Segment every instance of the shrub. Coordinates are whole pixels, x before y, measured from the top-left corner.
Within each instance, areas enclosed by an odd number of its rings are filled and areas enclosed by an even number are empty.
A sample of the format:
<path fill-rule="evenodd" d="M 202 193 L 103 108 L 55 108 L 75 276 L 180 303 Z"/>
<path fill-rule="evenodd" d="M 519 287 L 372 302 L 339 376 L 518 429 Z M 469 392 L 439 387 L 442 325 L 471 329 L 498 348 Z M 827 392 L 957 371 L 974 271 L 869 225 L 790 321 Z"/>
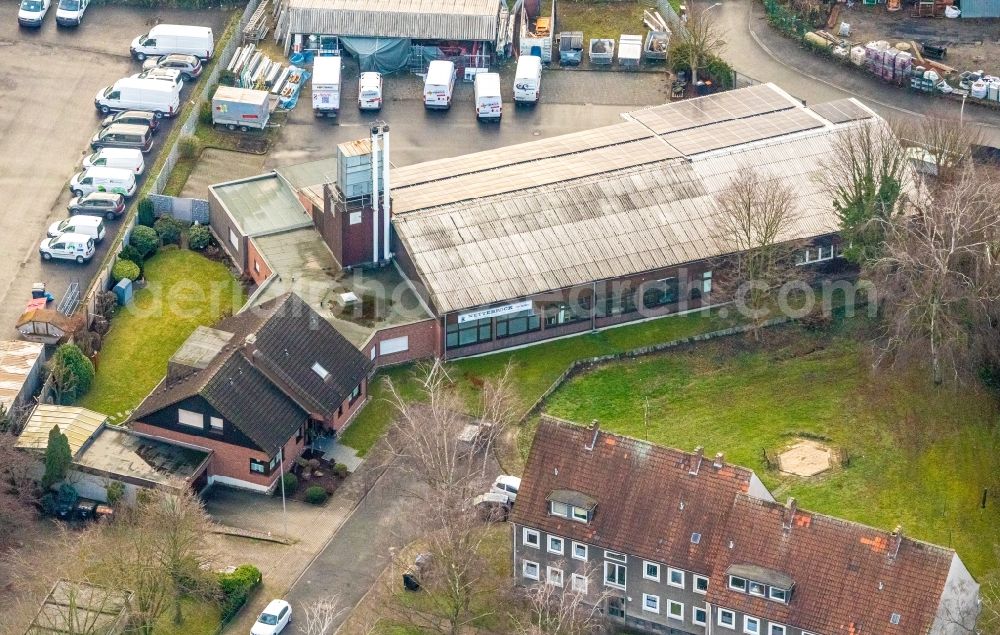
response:
<path fill-rule="evenodd" d="M 199 123 L 210 126 L 213 120 L 213 113 L 211 101 L 204 101 L 199 108 Z M 214 95 L 214 89 L 209 92 Z"/>
<path fill-rule="evenodd" d="M 200 140 L 192 135 L 184 135 L 178 142 L 179 155 L 181 159 L 192 160 L 198 158 L 202 148 Z"/>
<path fill-rule="evenodd" d="M 49 433 L 47 445 L 44 457 L 44 463 L 45 469 L 42 481 L 42 486 L 46 491 L 54 484 L 64 479 L 73 459 L 66 435 L 61 432 L 58 425 L 54 425 Z"/>
<path fill-rule="evenodd" d="M 144 260 L 142 255 L 133 245 L 125 245 L 117 258 L 132 261 L 142 269 Z"/>
<path fill-rule="evenodd" d="M 320 505 L 326 502 L 328 495 L 326 489 L 320 486 L 310 486 L 305 492 L 305 502 L 315 505 Z"/>
<path fill-rule="evenodd" d="M 116 283 L 123 279 L 134 281 L 138 279 L 140 274 L 140 269 L 138 265 L 130 260 L 118 259 L 111 270 L 112 281 Z"/>
<path fill-rule="evenodd" d="M 298 478 L 294 474 L 290 473 L 285 473 L 282 477 L 282 481 L 284 488 L 285 494 L 289 495 L 295 492 L 297 488 L 298 484 Z"/>
<path fill-rule="evenodd" d="M 199 251 L 202 250 L 210 244 L 211 236 L 209 228 L 204 225 L 196 225 L 191 227 L 188 233 L 188 242 L 190 249 Z"/>
<path fill-rule="evenodd" d="M 77 345 L 67 343 L 58 347 L 49 362 L 49 368 L 52 374 L 59 402 L 64 405 L 68 405 L 87 392 L 92 384 L 95 372 L 93 363 L 83 353 Z"/>
<path fill-rule="evenodd" d="M 138 204 L 138 212 L 137 221 L 139 225 L 150 227 L 152 226 L 155 220 L 155 209 L 152 200 L 147 197 L 143 197 Z"/>
<path fill-rule="evenodd" d="M 251 592 L 261 582 L 262 576 L 260 570 L 251 565 L 240 565 L 231 573 L 219 574 L 219 584 L 222 597 L 222 621 L 228 620 L 239 611 L 246 602 Z"/>
<path fill-rule="evenodd" d="M 117 296 L 111 291 L 106 290 L 98 293 L 96 297 L 96 309 L 97 317 L 109 320 L 112 318 L 117 308 Z"/>
<path fill-rule="evenodd" d="M 108 482 L 106 488 L 106 492 L 108 503 L 113 506 L 114 506 L 124 499 L 125 493 L 125 488 L 122 482 L 113 480 Z"/>
<path fill-rule="evenodd" d="M 335 475 L 341 478 L 345 478 L 348 474 L 348 469 L 346 465 L 342 463 L 338 463 L 333 466 L 333 471 Z"/>
<path fill-rule="evenodd" d="M 139 225 L 134 227 L 129 241 L 129 245 L 135 248 L 139 255 L 144 259 L 155 253 L 159 246 L 159 237 L 156 231 L 151 227 L 143 225 Z"/>
<path fill-rule="evenodd" d="M 184 227 L 182 223 L 169 216 L 163 216 L 154 222 L 154 229 L 163 245 L 179 243 L 181 234 Z"/>

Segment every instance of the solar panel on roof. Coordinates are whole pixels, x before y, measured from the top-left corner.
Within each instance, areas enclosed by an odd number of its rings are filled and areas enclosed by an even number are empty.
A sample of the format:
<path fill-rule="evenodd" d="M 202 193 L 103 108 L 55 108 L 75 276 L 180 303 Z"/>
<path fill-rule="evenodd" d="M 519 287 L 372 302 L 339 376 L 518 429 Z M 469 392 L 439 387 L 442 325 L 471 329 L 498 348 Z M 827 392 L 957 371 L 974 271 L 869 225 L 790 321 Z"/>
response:
<path fill-rule="evenodd" d="M 795 108 L 796 104 L 785 95 L 766 83 L 741 90 L 715 94 L 707 97 L 657 106 L 628 113 L 631 118 L 644 124 L 656 133 L 661 135 L 707 125 Z"/>
<path fill-rule="evenodd" d="M 871 113 L 850 99 L 843 99 L 824 103 L 810 107 L 814 112 L 824 118 L 832 122 L 838 124 L 858 120 L 871 118 Z"/>

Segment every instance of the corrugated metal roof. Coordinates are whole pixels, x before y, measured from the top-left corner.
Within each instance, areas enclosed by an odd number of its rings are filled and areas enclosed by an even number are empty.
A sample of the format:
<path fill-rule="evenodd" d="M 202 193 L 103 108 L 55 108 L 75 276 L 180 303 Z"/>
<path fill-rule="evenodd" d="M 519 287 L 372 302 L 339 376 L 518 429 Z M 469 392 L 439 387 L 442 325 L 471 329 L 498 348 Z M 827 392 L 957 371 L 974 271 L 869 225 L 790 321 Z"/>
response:
<path fill-rule="evenodd" d="M 48 436 L 53 426 L 58 426 L 61 432 L 67 436 L 71 453 L 75 456 L 84 445 L 108 418 L 107 416 L 84 408 L 46 404 L 39 404 L 29 417 L 15 447 L 26 449 L 46 450 L 48 440 Z"/>
<path fill-rule="evenodd" d="M 500 4 L 498 0 L 291 0 L 288 4 L 288 23 L 290 33 L 320 34 L 367 37 L 458 40 L 496 42 L 498 31 Z"/>
<path fill-rule="evenodd" d="M 20 393 L 42 354 L 44 349 L 43 344 L 24 341 L 0 341 L 0 403 L 9 408 Z"/>

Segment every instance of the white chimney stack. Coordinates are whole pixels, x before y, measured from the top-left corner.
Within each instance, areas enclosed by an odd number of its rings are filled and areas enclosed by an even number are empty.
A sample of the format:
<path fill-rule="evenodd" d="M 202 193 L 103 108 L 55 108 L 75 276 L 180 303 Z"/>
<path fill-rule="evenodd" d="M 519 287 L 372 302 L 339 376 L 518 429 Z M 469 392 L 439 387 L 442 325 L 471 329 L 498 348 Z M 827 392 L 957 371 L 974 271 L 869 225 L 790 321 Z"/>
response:
<path fill-rule="evenodd" d="M 389 125 L 383 122 L 382 127 L 383 153 L 383 196 L 382 200 L 383 208 L 383 260 L 387 261 L 391 258 L 390 247 L 390 207 L 391 203 L 390 196 L 390 142 Z"/>
<path fill-rule="evenodd" d="M 380 134 L 380 128 L 377 122 L 371 125 L 371 162 L 372 176 L 373 240 L 373 254 L 372 261 L 376 264 L 379 260 L 379 230 L 378 226 L 379 206 L 379 190 L 378 186 L 379 174 L 379 152 L 378 141 Z"/>

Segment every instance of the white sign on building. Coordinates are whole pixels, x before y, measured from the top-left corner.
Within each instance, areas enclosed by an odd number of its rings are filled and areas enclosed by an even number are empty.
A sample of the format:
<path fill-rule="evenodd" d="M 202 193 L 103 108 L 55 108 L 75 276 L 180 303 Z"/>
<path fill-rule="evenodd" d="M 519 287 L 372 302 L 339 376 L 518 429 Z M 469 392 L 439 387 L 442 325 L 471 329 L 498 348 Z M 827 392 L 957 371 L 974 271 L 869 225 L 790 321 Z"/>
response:
<path fill-rule="evenodd" d="M 511 314 L 534 309 L 532 300 L 524 300 L 518 302 L 484 309 L 458 315 L 458 323 L 462 323 Z"/>

